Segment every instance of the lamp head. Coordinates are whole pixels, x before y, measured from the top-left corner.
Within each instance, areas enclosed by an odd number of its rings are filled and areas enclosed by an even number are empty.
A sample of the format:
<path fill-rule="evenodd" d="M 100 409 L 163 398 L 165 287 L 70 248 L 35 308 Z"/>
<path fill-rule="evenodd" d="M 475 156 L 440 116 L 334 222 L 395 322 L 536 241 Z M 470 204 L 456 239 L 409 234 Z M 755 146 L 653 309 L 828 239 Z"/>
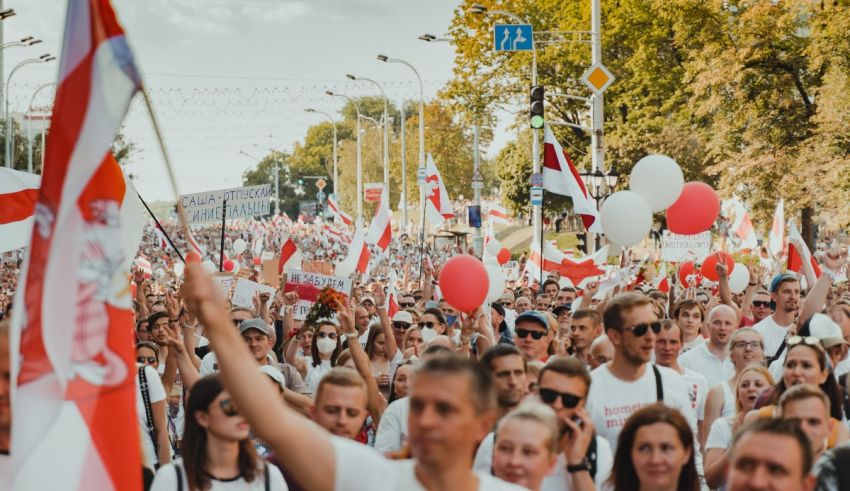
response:
<path fill-rule="evenodd" d="M 33 39 L 31 36 L 30 39 L 25 43 L 30 46 L 37 44 L 42 43 L 42 40 L 40 39 Z"/>
<path fill-rule="evenodd" d="M 346 77 L 351 80 L 358 80 L 356 79 L 358 78 L 351 74 L 346 74 Z"/>
<path fill-rule="evenodd" d="M 27 36 L 20 39 L 20 42 L 25 43 L 26 43 L 34 39 L 33 36 Z M 0 16 L 2 16 L 2 13 L 0 13 Z"/>
<path fill-rule="evenodd" d="M 387 62 L 389 59 L 386 55 L 380 54 L 376 56 L 378 60 L 383 62 Z"/>
<path fill-rule="evenodd" d="M 418 39 L 428 42 L 433 42 L 436 38 L 437 37 L 431 34 L 426 33 L 418 37 Z"/>
<path fill-rule="evenodd" d="M 16 15 L 16 12 L 12 9 L 6 9 L 1 11 L 0 12 L 0 20 L 2 20 L 6 18 L 11 17 Z"/>
<path fill-rule="evenodd" d="M 326 93 L 325 94 L 330 96 L 334 96 L 335 95 L 332 91 L 328 90 L 324 92 Z"/>
<path fill-rule="evenodd" d="M 311 108 L 305 108 L 304 110 L 309 113 L 314 113 L 315 111 L 315 109 Z"/>
<path fill-rule="evenodd" d="M 49 53 L 45 53 L 39 57 L 39 59 L 44 60 L 45 60 L 51 56 Z"/>

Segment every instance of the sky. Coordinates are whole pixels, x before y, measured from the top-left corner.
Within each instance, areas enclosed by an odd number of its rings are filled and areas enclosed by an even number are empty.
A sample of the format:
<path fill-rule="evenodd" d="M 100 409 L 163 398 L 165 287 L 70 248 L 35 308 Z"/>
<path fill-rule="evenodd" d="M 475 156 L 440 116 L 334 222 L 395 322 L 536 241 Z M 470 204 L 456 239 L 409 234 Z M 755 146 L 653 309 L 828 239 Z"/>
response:
<path fill-rule="evenodd" d="M 353 96 L 378 95 L 371 83 L 347 81 L 345 73 L 371 78 L 382 84 L 392 102 L 418 98 L 418 85 L 412 70 L 400 64 L 379 62 L 375 57 L 380 53 L 407 61 L 417 68 L 423 78 L 425 98 L 430 100 L 451 76 L 454 53 L 450 43 L 427 43 L 416 39 L 422 33 L 445 34 L 458 0 L 112 0 L 154 104 L 182 194 L 240 186 L 242 173 L 257 162 L 240 151 L 259 159 L 271 148 L 285 150 L 305 137 L 307 127 L 322 121 L 322 117 L 304 111 L 307 106 L 336 115 L 344 100 L 324 95 L 327 89 Z M 44 41 L 33 47 L 8 48 L 3 52 L 5 79 L 17 62 L 46 53 L 60 55 L 66 2 L 58 0 L 2 0 L 3 8 L 14 8 L 17 15 L 2 22 L 5 42 L 31 35 Z M 139 147 L 129 166 L 141 195 L 148 201 L 173 200 L 164 164 L 146 109 L 138 96 L 132 103 L 122 131 Z M 58 61 L 21 67 L 6 92 L 13 111 L 24 111 L 37 87 L 56 80 Z M 493 156 L 509 137 L 503 123 L 487 153 Z M 41 90 L 33 106 L 47 106 L 53 98 L 52 89 Z"/>

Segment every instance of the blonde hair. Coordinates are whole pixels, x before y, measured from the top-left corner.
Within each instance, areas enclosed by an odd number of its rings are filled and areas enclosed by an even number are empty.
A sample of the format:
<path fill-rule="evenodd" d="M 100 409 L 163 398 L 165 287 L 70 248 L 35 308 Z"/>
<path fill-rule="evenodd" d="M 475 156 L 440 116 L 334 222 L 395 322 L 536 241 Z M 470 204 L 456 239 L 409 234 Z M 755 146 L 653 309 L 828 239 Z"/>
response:
<path fill-rule="evenodd" d="M 769 386 L 773 386 L 774 382 L 773 376 L 767 368 L 759 364 L 753 364 L 755 365 L 750 365 L 744 368 L 735 380 L 734 395 L 736 403 L 736 415 L 742 411 L 742 404 L 738 397 L 738 390 L 744 376 L 748 373 L 754 371 L 762 375 L 767 381 Z"/>
<path fill-rule="evenodd" d="M 808 384 L 801 384 L 790 387 L 780 398 L 778 404 L 782 411 L 786 405 L 791 402 L 812 398 L 818 399 L 822 401 L 829 417 L 831 404 L 828 397 L 819 386 Z"/>
<path fill-rule="evenodd" d="M 559 449 L 559 430 L 557 417 L 555 411 L 550 407 L 538 402 L 526 401 L 503 417 L 498 423 L 495 432 L 495 441 L 498 441 L 499 434 L 502 428 L 512 420 L 529 421 L 539 423 L 547 429 L 548 437 L 545 446 L 550 453 L 554 455 L 558 453 Z"/>

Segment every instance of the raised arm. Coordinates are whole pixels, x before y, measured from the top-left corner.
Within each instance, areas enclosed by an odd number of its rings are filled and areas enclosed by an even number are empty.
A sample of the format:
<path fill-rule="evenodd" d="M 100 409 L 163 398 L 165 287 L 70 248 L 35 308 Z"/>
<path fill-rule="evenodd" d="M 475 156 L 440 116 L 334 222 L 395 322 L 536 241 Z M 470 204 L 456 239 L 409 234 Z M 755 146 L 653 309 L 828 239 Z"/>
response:
<path fill-rule="evenodd" d="M 186 266 L 186 281 L 183 286 L 183 297 L 188 307 L 207 328 L 207 333 L 216 348 L 217 359 L 220 366 L 223 383 L 256 434 L 270 444 L 285 467 L 306 490 L 330 491 L 334 488 L 336 459 L 330 437 L 325 431 L 287 406 L 278 393 L 259 370 L 245 343 L 241 340 L 233 324 L 228 318 L 226 305 L 217 287 L 199 264 L 191 263 Z"/>
<path fill-rule="evenodd" d="M 341 329 L 348 339 L 348 348 L 357 371 L 365 381 L 367 385 L 367 408 L 374 421 L 375 428 L 379 423 L 387 404 L 380 391 L 376 380 L 373 374 L 368 356 L 359 342 L 353 315 L 349 306 L 343 303 L 337 303 L 337 316 L 339 320 Z"/>
<path fill-rule="evenodd" d="M 741 312 L 739 306 L 733 301 L 731 289 L 729 283 L 729 271 L 724 260 L 722 258 L 719 262 L 718 260 L 715 268 L 718 275 L 719 291 L 720 302 L 730 307 L 737 312 L 739 321 L 741 317 Z"/>
<path fill-rule="evenodd" d="M 398 350 L 398 348 L 392 328 L 391 322 L 388 315 L 388 307 L 386 304 L 387 299 L 383 287 L 380 283 L 373 283 L 371 288 L 373 296 L 375 300 L 382 330 L 384 334 L 387 348 L 387 353 L 388 361 L 392 362 Z"/>
<path fill-rule="evenodd" d="M 836 272 L 847 262 L 847 250 L 833 249 L 824 254 L 824 264 L 823 273 L 816 281 L 805 298 L 798 317 L 798 327 L 808 320 L 812 315 L 821 311 L 826 303 L 826 300 Z"/>
<path fill-rule="evenodd" d="M 195 357 L 194 352 L 189 350 L 183 341 L 188 337 L 194 341 L 194 335 L 191 329 L 184 329 L 182 334 L 169 325 L 166 329 L 168 347 L 169 345 L 168 361 L 166 365 L 166 375 L 170 369 L 172 364 L 180 374 L 184 390 L 190 390 L 194 384 L 200 377 L 199 371 L 193 360 Z M 167 393 L 170 393 L 170 387 L 166 386 Z M 163 383 L 165 386 L 165 377 L 163 377 Z"/>

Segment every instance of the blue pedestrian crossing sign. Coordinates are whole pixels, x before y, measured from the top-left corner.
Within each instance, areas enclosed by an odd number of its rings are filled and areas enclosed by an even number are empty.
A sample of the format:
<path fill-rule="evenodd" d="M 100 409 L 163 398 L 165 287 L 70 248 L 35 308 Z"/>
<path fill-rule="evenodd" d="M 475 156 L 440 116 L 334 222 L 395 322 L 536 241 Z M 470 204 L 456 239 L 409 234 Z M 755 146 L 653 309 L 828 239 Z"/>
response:
<path fill-rule="evenodd" d="M 496 24 L 494 27 L 494 50 L 498 52 L 501 51 L 532 51 L 534 47 L 533 40 L 533 30 L 531 24 Z"/>

